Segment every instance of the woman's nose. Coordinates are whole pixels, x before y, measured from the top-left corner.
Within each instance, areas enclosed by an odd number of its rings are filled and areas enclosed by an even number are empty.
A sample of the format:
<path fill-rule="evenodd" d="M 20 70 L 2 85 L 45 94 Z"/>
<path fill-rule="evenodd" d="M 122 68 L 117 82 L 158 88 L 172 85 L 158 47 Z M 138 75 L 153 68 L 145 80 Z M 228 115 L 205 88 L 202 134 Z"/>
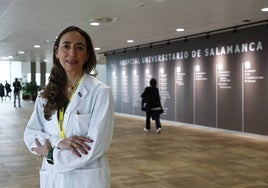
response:
<path fill-rule="evenodd" d="M 71 47 L 69 51 L 69 55 L 75 57 L 77 56 L 77 52 L 75 48 L 76 47 Z"/>

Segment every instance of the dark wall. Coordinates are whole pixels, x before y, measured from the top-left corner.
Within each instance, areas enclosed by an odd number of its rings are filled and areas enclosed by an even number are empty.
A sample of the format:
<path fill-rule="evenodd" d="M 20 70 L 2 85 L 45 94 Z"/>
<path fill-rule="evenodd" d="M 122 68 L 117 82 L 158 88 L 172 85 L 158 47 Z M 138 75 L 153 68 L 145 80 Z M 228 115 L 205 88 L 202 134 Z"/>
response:
<path fill-rule="evenodd" d="M 266 125 L 268 121 L 268 66 L 268 39 L 267 35 L 268 27 L 265 25 L 253 27 L 239 30 L 235 33 L 231 31 L 212 35 L 208 38 L 204 37 L 193 38 L 186 41 L 180 41 L 172 42 L 168 45 L 164 44 L 155 45 L 151 47 L 145 47 L 107 55 L 107 81 L 114 93 L 116 112 L 144 116 L 144 112 L 140 111 L 141 94 L 151 78 L 157 78 L 162 104 L 165 113 L 161 115 L 162 119 L 231 130 L 253 133 L 257 134 L 268 135 L 268 126 Z"/>

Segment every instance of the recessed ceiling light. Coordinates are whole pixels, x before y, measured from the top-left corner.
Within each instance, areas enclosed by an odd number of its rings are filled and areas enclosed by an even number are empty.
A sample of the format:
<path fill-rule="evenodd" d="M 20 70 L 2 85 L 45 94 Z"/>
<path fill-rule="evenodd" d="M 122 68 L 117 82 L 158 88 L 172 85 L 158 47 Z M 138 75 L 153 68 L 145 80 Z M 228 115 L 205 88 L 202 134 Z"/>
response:
<path fill-rule="evenodd" d="M 89 20 L 90 24 L 90 25 L 97 26 L 101 24 L 99 23 L 108 23 L 117 21 L 117 18 L 103 17 L 99 17 L 97 18 L 93 18 Z"/>
<path fill-rule="evenodd" d="M 40 48 L 42 46 L 38 45 L 34 45 L 34 48 Z"/>
<path fill-rule="evenodd" d="M 17 52 L 20 54 L 24 54 L 26 52 L 22 51 Z"/>
<path fill-rule="evenodd" d="M 93 49 L 97 51 L 101 49 L 99 47 L 95 47 L 95 48 Z"/>
<path fill-rule="evenodd" d="M 250 23 L 250 20 L 246 19 L 246 20 L 241 21 L 244 23 Z"/>
<path fill-rule="evenodd" d="M 176 31 L 178 32 L 182 32 L 186 29 L 181 28 L 177 28 Z"/>
<path fill-rule="evenodd" d="M 48 60 L 46 59 L 43 60 L 44 62 L 48 62 Z"/>
<path fill-rule="evenodd" d="M 129 39 L 128 41 L 127 39 L 127 43 L 134 43 L 134 40 Z"/>
<path fill-rule="evenodd" d="M 140 2 L 142 3 L 139 3 L 135 6 L 138 7 L 142 7 L 146 5 L 144 2 Z"/>
<path fill-rule="evenodd" d="M 101 24 L 98 22 L 91 22 L 90 25 L 95 26 L 99 26 Z"/>
<path fill-rule="evenodd" d="M 55 41 L 55 39 L 48 39 L 44 41 L 45 43 L 49 44 L 50 43 L 54 43 Z"/>
<path fill-rule="evenodd" d="M 262 8 L 261 11 L 266 12 L 268 11 L 268 7 L 264 8 Z"/>

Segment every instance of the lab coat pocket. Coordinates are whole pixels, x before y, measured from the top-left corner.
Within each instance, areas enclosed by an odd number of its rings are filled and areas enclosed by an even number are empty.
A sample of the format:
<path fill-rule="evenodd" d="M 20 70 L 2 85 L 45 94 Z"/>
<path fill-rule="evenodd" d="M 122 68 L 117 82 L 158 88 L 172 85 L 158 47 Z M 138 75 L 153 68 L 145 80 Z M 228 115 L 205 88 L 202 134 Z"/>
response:
<path fill-rule="evenodd" d="M 75 188 L 82 188 L 80 187 L 87 188 L 93 188 L 91 187 L 98 188 L 105 188 L 109 187 L 105 170 L 103 169 L 105 168 L 96 168 L 94 169 L 87 169 L 75 170 L 74 175 L 74 182 Z"/>
<path fill-rule="evenodd" d="M 61 174 L 56 174 L 52 171 L 45 170 L 41 170 L 39 171 L 40 175 L 40 188 L 49 188 L 47 187 L 54 188 L 67 188 L 67 187 L 63 185 L 67 183 L 64 182 L 65 179 L 68 180 L 68 178 L 63 178 Z"/>
<path fill-rule="evenodd" d="M 85 114 L 75 114 L 74 118 L 76 125 L 75 129 L 76 135 L 86 136 L 87 135 L 90 124 L 90 122 L 91 114 L 89 113 Z"/>
<path fill-rule="evenodd" d="M 39 171 L 40 175 L 40 188 L 44 188 L 48 187 L 50 181 L 51 183 L 51 180 L 50 180 L 48 171 L 39 170 L 41 171 Z"/>

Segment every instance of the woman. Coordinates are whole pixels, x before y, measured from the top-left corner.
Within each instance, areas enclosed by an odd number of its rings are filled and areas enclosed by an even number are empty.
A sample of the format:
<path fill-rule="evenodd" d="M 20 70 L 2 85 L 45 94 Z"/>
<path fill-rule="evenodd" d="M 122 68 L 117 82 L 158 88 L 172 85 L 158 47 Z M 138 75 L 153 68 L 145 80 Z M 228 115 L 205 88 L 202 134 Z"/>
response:
<path fill-rule="evenodd" d="M 152 78 L 150 81 L 150 87 L 146 87 L 144 91 L 141 96 L 142 98 L 142 105 L 146 110 L 146 126 L 143 130 L 147 132 L 150 131 L 150 118 L 152 117 L 153 120 L 155 120 L 156 127 L 156 131 L 157 133 L 161 133 L 161 127 L 160 118 L 160 114 L 164 112 L 163 111 L 160 100 L 159 92 L 157 86 L 156 88 L 157 83 L 156 79 Z M 146 107 L 143 106 L 146 105 Z"/>
<path fill-rule="evenodd" d="M 88 34 L 79 28 L 71 26 L 61 32 L 54 44 L 53 66 L 48 84 L 37 99 L 33 113 L 27 125 L 24 135 L 24 141 L 29 149 L 32 153 L 43 157 L 42 166 L 40 172 L 40 188 L 106 188 L 110 187 L 110 175 L 108 162 L 106 158 L 106 154 L 109 148 L 111 142 L 114 123 L 113 100 L 111 89 L 107 86 L 88 74 L 96 67 L 96 58 L 91 40 Z"/>

